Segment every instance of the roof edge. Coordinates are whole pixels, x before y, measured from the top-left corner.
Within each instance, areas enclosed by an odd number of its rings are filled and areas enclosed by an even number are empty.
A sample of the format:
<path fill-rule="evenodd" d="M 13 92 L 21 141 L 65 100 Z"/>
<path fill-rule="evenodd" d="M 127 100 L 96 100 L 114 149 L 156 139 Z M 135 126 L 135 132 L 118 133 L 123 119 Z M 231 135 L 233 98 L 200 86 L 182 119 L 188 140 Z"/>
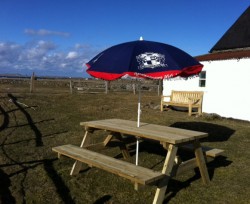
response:
<path fill-rule="evenodd" d="M 224 60 L 235 59 L 250 58 L 250 48 L 248 49 L 238 49 L 216 52 L 211 53 L 203 55 L 196 56 L 195 58 L 199 61 L 209 61 Z"/>

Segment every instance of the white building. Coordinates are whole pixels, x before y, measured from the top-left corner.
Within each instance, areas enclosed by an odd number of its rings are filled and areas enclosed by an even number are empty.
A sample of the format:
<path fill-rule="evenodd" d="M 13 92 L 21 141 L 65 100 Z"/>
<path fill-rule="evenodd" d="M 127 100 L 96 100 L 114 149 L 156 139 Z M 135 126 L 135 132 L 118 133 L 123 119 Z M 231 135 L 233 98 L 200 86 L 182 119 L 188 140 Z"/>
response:
<path fill-rule="evenodd" d="M 215 113 L 221 116 L 250 121 L 250 6 L 237 20 L 214 46 L 211 50 L 209 54 L 203 55 L 196 57 L 204 66 L 200 76 L 195 78 L 184 80 L 163 80 L 163 95 L 169 95 L 172 90 L 191 90 L 204 91 L 203 106 L 203 112 L 208 113 Z"/>

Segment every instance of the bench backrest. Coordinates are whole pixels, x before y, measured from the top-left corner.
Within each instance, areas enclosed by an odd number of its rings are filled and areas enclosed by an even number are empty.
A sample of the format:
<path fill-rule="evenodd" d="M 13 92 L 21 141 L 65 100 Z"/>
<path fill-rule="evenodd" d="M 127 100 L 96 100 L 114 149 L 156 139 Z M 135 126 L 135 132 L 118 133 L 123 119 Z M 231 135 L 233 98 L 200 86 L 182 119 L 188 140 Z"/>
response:
<path fill-rule="evenodd" d="M 203 91 L 178 91 L 172 90 L 170 100 L 171 101 L 179 103 L 188 103 L 191 99 L 194 103 L 196 100 L 197 104 L 202 104 L 203 96 Z"/>

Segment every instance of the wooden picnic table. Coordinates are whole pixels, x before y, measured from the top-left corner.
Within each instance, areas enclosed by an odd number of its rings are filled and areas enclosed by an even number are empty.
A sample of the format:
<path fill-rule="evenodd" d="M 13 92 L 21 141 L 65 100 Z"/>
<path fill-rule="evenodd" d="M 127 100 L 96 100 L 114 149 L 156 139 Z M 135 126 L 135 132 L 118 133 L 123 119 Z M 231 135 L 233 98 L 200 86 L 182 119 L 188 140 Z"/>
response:
<path fill-rule="evenodd" d="M 194 167 L 198 167 L 204 184 L 208 184 L 210 181 L 206 165 L 206 160 L 204 156 L 200 142 L 200 139 L 208 136 L 207 133 L 165 126 L 146 123 L 141 123 L 139 128 L 137 126 L 137 122 L 128 120 L 116 119 L 107 119 L 101 120 L 83 122 L 79 124 L 85 128 L 85 133 L 80 148 L 72 145 L 68 145 L 52 148 L 52 149 L 60 154 L 68 156 L 76 160 L 71 171 L 71 175 L 78 174 L 81 169 L 82 162 L 92 166 L 97 167 L 131 180 L 136 183 L 152 185 L 156 185 L 157 187 L 153 203 L 161 203 L 164 201 L 164 197 L 168 184 L 169 179 L 174 175 L 174 169 L 176 170 L 175 175 L 189 169 L 193 169 Z M 118 139 L 122 141 L 122 135 L 124 134 L 144 139 L 148 139 L 160 142 L 167 151 L 165 161 L 161 172 L 157 172 L 125 161 L 120 160 L 88 150 L 88 146 L 94 146 L 90 144 L 91 138 L 91 133 L 97 130 L 103 130 L 109 132 L 101 145 L 105 146 L 114 138 Z M 196 157 L 180 164 L 177 169 L 173 168 L 176 163 L 175 158 L 177 158 L 177 152 L 178 148 L 185 145 L 192 145 Z M 120 148 L 124 158 L 128 158 L 130 156 L 125 144 L 121 145 Z"/>

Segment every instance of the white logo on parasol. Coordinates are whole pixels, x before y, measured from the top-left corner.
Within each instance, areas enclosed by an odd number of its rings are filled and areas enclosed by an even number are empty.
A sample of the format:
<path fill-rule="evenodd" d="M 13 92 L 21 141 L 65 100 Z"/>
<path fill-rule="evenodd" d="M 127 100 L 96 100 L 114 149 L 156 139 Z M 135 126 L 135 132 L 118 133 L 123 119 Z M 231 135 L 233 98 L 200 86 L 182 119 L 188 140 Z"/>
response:
<path fill-rule="evenodd" d="M 137 56 L 136 57 L 137 61 L 139 64 L 138 68 L 141 69 L 149 68 L 153 69 L 159 67 L 164 67 L 169 65 L 165 64 L 165 56 L 161 54 L 157 53 L 150 52 L 146 52 L 146 53 L 141 54 Z"/>

